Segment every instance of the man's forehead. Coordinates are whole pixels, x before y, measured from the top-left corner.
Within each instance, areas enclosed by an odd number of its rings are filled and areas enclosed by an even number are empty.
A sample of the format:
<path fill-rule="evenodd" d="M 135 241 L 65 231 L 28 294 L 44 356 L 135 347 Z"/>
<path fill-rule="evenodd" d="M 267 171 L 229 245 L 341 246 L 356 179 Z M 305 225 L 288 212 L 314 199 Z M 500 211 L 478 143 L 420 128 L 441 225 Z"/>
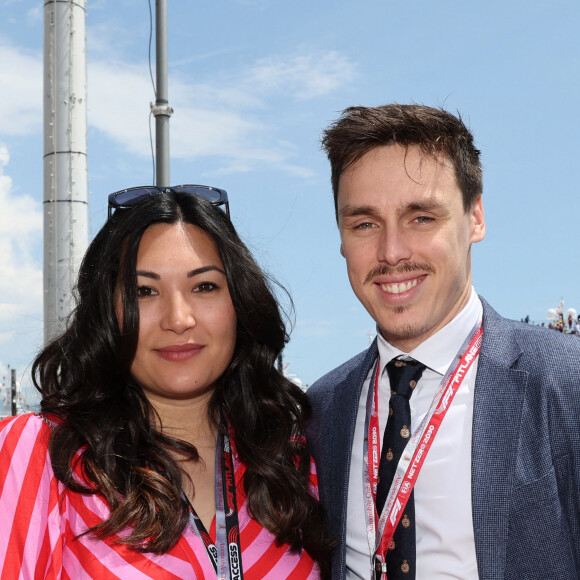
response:
<path fill-rule="evenodd" d="M 340 177 L 337 200 L 337 210 L 342 205 L 358 204 L 356 199 L 380 194 L 381 197 L 387 193 L 400 200 L 396 203 L 426 202 L 428 197 L 439 198 L 448 192 L 461 195 L 454 170 L 450 161 L 443 157 L 436 157 L 425 154 L 416 146 L 414 150 L 395 145 L 375 148 L 349 167 Z"/>
<path fill-rule="evenodd" d="M 380 165 L 384 164 L 390 167 L 400 166 L 412 180 L 421 179 L 424 175 L 441 172 L 450 173 L 455 179 L 455 170 L 453 162 L 442 152 L 428 151 L 415 144 L 407 145 L 401 145 L 397 143 L 386 145 L 380 145 L 370 149 L 357 159 L 348 163 L 341 175 L 341 179 L 363 167 L 368 167 L 374 164 Z"/>

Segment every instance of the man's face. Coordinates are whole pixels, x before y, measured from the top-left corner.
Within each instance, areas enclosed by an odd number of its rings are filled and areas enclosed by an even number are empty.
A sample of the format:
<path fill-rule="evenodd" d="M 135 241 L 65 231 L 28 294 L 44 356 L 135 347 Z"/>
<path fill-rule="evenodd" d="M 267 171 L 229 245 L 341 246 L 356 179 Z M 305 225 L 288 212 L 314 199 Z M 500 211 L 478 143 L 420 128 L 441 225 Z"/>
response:
<path fill-rule="evenodd" d="M 343 173 L 339 182 L 337 201 L 342 254 L 346 260 L 349 278 L 354 292 L 378 325 L 381 333 L 388 342 L 407 353 L 451 321 L 467 303 L 471 289 L 471 243 L 481 241 L 486 233 L 481 197 L 466 214 L 451 163 L 444 159 L 436 159 L 423 155 L 417 145 L 406 149 L 398 144 L 373 148 Z"/>

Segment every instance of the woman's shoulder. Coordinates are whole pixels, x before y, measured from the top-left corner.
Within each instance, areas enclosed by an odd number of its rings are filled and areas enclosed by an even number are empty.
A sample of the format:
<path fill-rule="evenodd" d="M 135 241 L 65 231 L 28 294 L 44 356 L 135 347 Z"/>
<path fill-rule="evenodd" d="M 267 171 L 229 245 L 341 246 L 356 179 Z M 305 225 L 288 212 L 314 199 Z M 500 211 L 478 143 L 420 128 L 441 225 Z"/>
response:
<path fill-rule="evenodd" d="M 48 445 L 51 431 L 60 421 L 55 417 L 42 415 L 35 413 L 27 413 L 6 418 L 0 421 L 0 448 L 2 454 L 18 452 L 14 459 L 19 457 L 26 461 L 30 461 L 32 456 L 44 456 L 48 451 Z"/>
<path fill-rule="evenodd" d="M 0 420 L 0 433 L 6 429 L 10 430 L 15 428 L 27 433 L 32 432 L 39 432 L 45 430 L 49 431 L 62 422 L 63 420 L 52 414 L 36 413 L 27 413 L 8 417 Z"/>
<path fill-rule="evenodd" d="M 46 420 L 37 415 L 31 413 L 3 419 L 0 424 L 0 519 L 7 520 L 15 516 L 16 505 L 25 505 L 31 509 L 46 500 L 47 507 L 50 503 L 49 499 L 57 490 L 57 485 L 51 463 L 49 451 L 49 443 L 51 427 Z"/>

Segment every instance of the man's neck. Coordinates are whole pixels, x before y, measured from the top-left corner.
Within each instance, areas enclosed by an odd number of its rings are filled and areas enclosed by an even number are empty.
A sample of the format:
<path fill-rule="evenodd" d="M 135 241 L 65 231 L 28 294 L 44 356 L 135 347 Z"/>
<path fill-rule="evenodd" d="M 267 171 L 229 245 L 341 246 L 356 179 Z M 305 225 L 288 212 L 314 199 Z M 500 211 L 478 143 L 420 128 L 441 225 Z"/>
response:
<path fill-rule="evenodd" d="M 482 313 L 481 301 L 473 290 L 467 302 L 462 310 L 446 325 L 410 350 L 403 350 L 389 343 L 381 334 L 378 338 L 378 344 L 381 361 L 387 362 L 393 358 L 402 354 L 408 354 L 434 370 L 443 374 L 447 368 L 474 326 L 480 318 Z"/>

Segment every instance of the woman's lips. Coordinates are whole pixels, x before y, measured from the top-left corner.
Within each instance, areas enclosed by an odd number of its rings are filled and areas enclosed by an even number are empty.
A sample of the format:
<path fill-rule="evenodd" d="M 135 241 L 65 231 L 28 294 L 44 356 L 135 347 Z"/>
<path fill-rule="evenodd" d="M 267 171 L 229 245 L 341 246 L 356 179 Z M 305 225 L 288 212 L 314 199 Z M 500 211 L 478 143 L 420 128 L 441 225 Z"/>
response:
<path fill-rule="evenodd" d="M 160 357 L 166 360 L 178 362 L 186 360 L 195 356 L 201 352 L 203 345 L 195 344 L 191 344 L 178 345 L 172 345 L 155 349 L 154 349 Z"/>

